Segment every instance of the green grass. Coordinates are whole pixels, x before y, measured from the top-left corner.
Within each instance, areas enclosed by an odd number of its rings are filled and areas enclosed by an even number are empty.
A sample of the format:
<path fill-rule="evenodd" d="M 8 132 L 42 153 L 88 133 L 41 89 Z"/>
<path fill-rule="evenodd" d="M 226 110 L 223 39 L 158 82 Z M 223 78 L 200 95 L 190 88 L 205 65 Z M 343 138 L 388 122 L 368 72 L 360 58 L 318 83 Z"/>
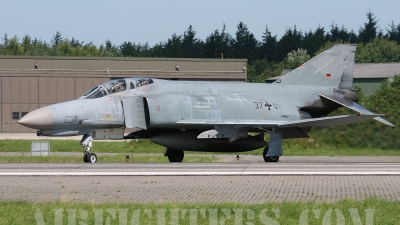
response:
<path fill-rule="evenodd" d="M 108 224 L 125 224 L 134 224 L 137 217 L 141 224 L 267 224 L 383 224 L 387 225 L 400 223 L 400 202 L 392 202 L 372 198 L 360 201 L 346 199 L 335 203 L 324 202 L 320 203 L 310 202 L 290 202 L 257 204 L 253 205 L 232 203 L 155 203 L 144 204 L 132 203 L 128 204 L 108 203 L 103 204 L 87 203 L 55 202 L 38 203 L 18 202 L 0 202 L 0 225 L 17 224 L 39 224 L 43 222 L 47 224 L 75 224 Z M 309 223 L 304 223 L 306 218 Z M 359 218 L 361 223 L 356 223 Z"/>
<path fill-rule="evenodd" d="M 159 145 L 154 144 L 148 140 L 126 140 L 122 141 L 93 141 L 93 151 L 96 152 L 124 153 L 165 153 L 165 148 Z M 32 140 L 15 140 L 7 139 L 0 141 L 0 152 L 30 152 Z M 79 140 L 53 140 L 49 139 L 51 151 L 58 152 L 82 152 L 85 150 L 79 144 Z"/>
<path fill-rule="evenodd" d="M 283 140 L 283 155 L 286 156 L 400 156 L 400 150 L 391 149 L 367 148 L 362 148 L 340 147 L 331 146 L 324 144 L 316 143 L 311 139 L 294 139 L 290 140 Z M 261 155 L 264 149 L 257 149 L 259 150 L 252 151 L 248 153 L 244 153 L 242 154 Z"/>
<path fill-rule="evenodd" d="M 365 148 L 338 147 L 325 145 L 325 144 L 316 143 L 310 139 L 295 139 L 291 140 L 284 140 L 283 147 L 283 152 L 285 156 L 400 156 L 400 150 L 393 149 Z M 143 140 L 108 141 L 94 141 L 93 146 L 93 152 L 100 153 L 124 153 L 135 154 L 139 153 L 146 154 L 164 154 L 166 148 L 164 147 L 153 143 L 145 139 Z M 8 139 L 0 141 L 0 152 L 30 152 L 31 144 L 32 140 L 13 140 Z M 75 140 L 49 140 L 50 144 L 51 152 L 77 152 L 82 153 L 84 149 L 79 145 L 79 141 Z M 239 153 L 245 155 L 262 155 L 263 148 L 252 151 Z M 190 152 L 194 154 L 211 154 L 208 152 Z M 223 154 L 239 154 L 237 153 L 220 153 Z"/>
<path fill-rule="evenodd" d="M 0 163 L 83 163 L 83 153 L 76 156 L 14 156 L 4 156 L 0 157 Z M 165 163 L 169 162 L 168 158 L 163 156 L 161 153 L 157 155 L 130 155 L 129 163 Z M 97 163 L 126 163 L 126 154 L 108 155 L 100 155 L 99 153 Z M 217 157 L 197 156 L 193 156 L 185 156 L 183 162 L 217 162 L 221 160 Z"/>

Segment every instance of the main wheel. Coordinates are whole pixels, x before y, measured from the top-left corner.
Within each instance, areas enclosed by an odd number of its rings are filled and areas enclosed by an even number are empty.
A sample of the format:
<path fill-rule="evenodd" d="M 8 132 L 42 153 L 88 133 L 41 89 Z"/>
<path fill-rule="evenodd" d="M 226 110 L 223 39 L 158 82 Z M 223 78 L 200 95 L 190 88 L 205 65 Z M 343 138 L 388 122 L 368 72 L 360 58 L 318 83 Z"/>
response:
<path fill-rule="evenodd" d="M 269 146 L 267 145 L 264 149 L 263 154 L 263 158 L 265 162 L 278 162 L 279 158 L 279 156 L 268 156 L 268 154 Z"/>
<path fill-rule="evenodd" d="M 168 147 L 167 151 L 167 155 L 170 162 L 182 162 L 184 157 L 184 152 L 183 150 L 173 149 L 169 149 Z"/>

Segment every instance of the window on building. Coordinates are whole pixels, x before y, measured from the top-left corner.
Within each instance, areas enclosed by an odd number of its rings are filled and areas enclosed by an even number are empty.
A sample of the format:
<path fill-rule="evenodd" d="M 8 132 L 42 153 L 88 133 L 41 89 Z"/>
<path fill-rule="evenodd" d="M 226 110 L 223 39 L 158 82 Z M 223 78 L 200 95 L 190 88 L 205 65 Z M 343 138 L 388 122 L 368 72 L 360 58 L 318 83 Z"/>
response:
<path fill-rule="evenodd" d="M 21 114 L 21 118 L 25 116 L 25 115 L 29 113 L 27 112 L 22 112 Z"/>
<path fill-rule="evenodd" d="M 20 115 L 19 112 L 12 112 L 12 119 L 15 120 L 19 120 L 20 119 Z"/>

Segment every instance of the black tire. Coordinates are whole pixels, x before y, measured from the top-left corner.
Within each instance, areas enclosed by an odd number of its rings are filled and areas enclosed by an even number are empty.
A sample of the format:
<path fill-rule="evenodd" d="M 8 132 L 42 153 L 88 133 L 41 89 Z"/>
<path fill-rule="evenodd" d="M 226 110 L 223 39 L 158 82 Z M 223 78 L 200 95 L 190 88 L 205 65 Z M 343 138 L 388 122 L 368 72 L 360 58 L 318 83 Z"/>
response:
<path fill-rule="evenodd" d="M 183 150 L 173 149 L 167 149 L 167 155 L 170 162 L 182 162 L 184 157 L 184 152 Z"/>
<path fill-rule="evenodd" d="M 265 160 L 264 158 L 265 162 L 278 162 L 279 160 L 279 156 L 267 156 Z"/>
<path fill-rule="evenodd" d="M 91 163 L 96 163 L 97 161 L 97 155 L 94 153 L 88 153 L 88 162 Z"/>
<path fill-rule="evenodd" d="M 263 158 L 265 162 L 278 162 L 279 160 L 279 156 L 268 156 L 268 152 L 269 146 L 267 145 L 264 149 L 263 154 Z"/>
<path fill-rule="evenodd" d="M 88 163 L 89 161 L 88 154 L 90 153 L 84 153 L 83 160 L 84 163 Z"/>

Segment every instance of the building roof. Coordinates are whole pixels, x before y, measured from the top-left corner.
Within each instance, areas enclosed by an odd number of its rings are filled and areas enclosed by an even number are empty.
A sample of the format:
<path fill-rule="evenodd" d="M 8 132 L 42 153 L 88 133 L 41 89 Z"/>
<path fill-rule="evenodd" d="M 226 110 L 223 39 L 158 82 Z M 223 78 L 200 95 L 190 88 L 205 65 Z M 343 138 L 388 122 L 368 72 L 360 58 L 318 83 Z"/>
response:
<path fill-rule="evenodd" d="M 354 71 L 354 78 L 388 78 L 392 77 L 396 75 L 400 75 L 400 63 L 363 63 L 361 64 L 355 64 Z"/>
<path fill-rule="evenodd" d="M 356 63 L 354 67 L 354 78 L 390 78 L 396 75 L 400 75 L 400 63 Z M 268 80 L 275 80 L 279 79 L 291 71 L 290 69 L 283 69 L 281 75 L 279 76 L 267 79 Z"/>
<path fill-rule="evenodd" d="M 0 56 L 0 77 L 15 77 L 19 76 L 30 77 L 86 77 L 109 78 L 132 77 L 147 77 L 168 79 L 197 80 L 247 81 L 247 59 L 208 59 L 186 58 L 158 58 L 118 57 L 63 57 L 41 56 Z"/>

